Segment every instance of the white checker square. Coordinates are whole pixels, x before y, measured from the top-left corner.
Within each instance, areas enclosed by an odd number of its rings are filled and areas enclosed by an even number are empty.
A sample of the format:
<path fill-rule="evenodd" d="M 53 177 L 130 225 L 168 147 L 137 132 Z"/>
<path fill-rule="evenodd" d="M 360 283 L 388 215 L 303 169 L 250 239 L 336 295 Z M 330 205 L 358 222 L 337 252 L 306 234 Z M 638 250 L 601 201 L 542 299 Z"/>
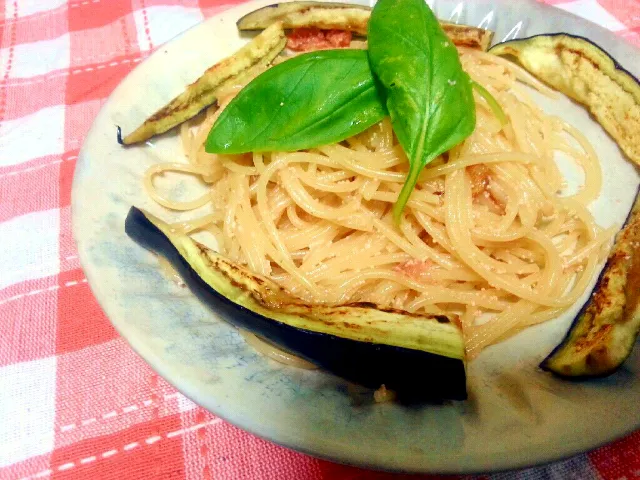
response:
<path fill-rule="evenodd" d="M 41 75 L 45 75 L 49 73 L 65 69 L 70 66 L 70 34 L 64 34 L 54 39 L 35 42 L 18 44 L 13 47 L 13 54 L 11 66 L 9 73 L 10 78 L 28 78 Z M 5 48 L 0 51 L 0 71 L 5 71 L 8 65 L 10 48 Z"/>
<path fill-rule="evenodd" d="M 0 166 L 4 167 L 18 164 L 44 156 L 64 153 L 64 136 L 65 110 L 63 104 L 42 109 L 32 114 L 12 120 L 6 120 L 2 122 L 2 128 L 0 136 Z"/>
<path fill-rule="evenodd" d="M 618 31 L 625 30 L 626 26 L 619 21 L 613 16 L 595 0 L 577 0 L 571 2 L 556 4 L 554 6 L 558 7 L 568 12 L 572 13 L 612 31 Z"/>
<path fill-rule="evenodd" d="M 17 13 L 18 17 L 24 17 L 46 11 L 54 10 L 67 3 L 67 0 L 20 0 L 16 2 L 17 8 Z M 14 2 L 10 1 L 5 2 L 6 18 L 11 18 L 15 15 L 14 6 Z"/>
<path fill-rule="evenodd" d="M 189 399 L 180 393 L 177 398 L 178 402 L 178 409 L 180 413 L 182 413 L 190 411 L 198 407 L 197 406 L 197 405 Z"/>
<path fill-rule="evenodd" d="M 0 427 L 0 437 L 3 441 L 0 451 L 0 468 L 32 457 L 50 452 L 54 448 L 55 425 L 56 357 L 48 358 L 0 367 Z"/>
<path fill-rule="evenodd" d="M 135 10 L 134 15 L 137 33 L 138 45 L 142 51 L 147 51 L 164 43 L 202 21 L 203 17 L 200 9 L 187 8 L 176 6 L 153 6 L 145 10 L 148 21 L 149 35 L 145 32 L 144 15 L 142 10 Z M 149 38 L 152 40 L 150 45 Z"/>
<path fill-rule="evenodd" d="M 22 281 L 53 275 L 59 273 L 59 244 L 60 216 L 59 209 L 51 209 L 22 215 L 0 224 L 0 243 L 3 252 L 0 256 L 0 289 Z"/>

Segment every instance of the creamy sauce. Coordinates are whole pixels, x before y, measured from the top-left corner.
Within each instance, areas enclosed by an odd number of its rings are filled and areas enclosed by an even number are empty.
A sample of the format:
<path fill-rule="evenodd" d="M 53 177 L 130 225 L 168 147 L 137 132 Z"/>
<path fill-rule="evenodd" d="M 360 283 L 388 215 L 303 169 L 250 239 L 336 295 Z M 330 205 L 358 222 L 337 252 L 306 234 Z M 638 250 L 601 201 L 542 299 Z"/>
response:
<path fill-rule="evenodd" d="M 285 365 L 308 370 L 318 369 L 318 366 L 281 349 L 255 335 L 243 329 L 238 329 L 239 332 L 249 346 L 261 354 L 277 362 Z M 157 256 L 159 268 L 162 274 L 172 281 L 181 286 L 185 285 L 181 277 L 169 261 L 163 257 Z M 386 389 L 385 384 L 373 393 L 375 403 L 391 402 L 395 400 L 396 396 L 395 392 Z"/>
<path fill-rule="evenodd" d="M 175 283 L 180 286 L 186 285 L 181 277 L 168 260 L 161 256 L 157 256 L 159 268 L 162 274 Z"/>
<path fill-rule="evenodd" d="M 319 367 L 288 352 L 280 349 L 270 343 L 247 331 L 240 329 L 238 330 L 245 340 L 247 344 L 263 355 L 279 363 L 298 368 L 311 370 Z M 157 256 L 159 268 L 162 274 L 172 281 L 181 286 L 185 285 L 184 281 L 168 260 L 163 257 Z"/>
<path fill-rule="evenodd" d="M 280 349 L 270 343 L 251 333 L 241 329 L 238 330 L 245 340 L 247 344 L 263 355 L 279 363 L 298 368 L 311 370 L 312 369 L 317 369 L 317 366 L 286 351 Z"/>

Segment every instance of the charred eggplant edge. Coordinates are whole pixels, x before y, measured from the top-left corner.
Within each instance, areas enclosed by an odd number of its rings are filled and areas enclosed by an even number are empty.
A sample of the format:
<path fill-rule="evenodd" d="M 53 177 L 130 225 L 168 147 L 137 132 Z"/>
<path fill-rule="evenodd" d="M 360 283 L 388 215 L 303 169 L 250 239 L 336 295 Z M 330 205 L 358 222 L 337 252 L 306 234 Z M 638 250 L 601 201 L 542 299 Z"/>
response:
<path fill-rule="evenodd" d="M 588 378 L 608 376 L 617 370 L 632 352 L 637 337 L 640 332 L 640 189 L 639 187 L 634 204 L 623 227 L 617 235 L 615 243 L 607 262 L 599 277 L 592 294 L 582 307 L 563 339 L 543 361 L 539 367 L 563 378 Z"/>
<path fill-rule="evenodd" d="M 368 19 L 372 7 L 354 4 L 325 2 L 292 1 L 261 7 L 241 17 L 236 23 L 238 30 L 243 31 L 256 31 L 264 29 L 274 22 L 281 21 L 285 29 L 301 27 L 316 27 L 324 29 L 337 29 L 348 30 L 360 35 L 366 35 Z M 318 11 L 328 14 L 328 18 L 321 19 L 304 18 Z M 301 15 L 300 21 L 296 21 L 292 16 Z M 336 18 L 346 12 L 347 18 Z"/>
<path fill-rule="evenodd" d="M 268 67 L 271 61 L 285 48 L 286 38 L 281 24 L 273 24 L 270 29 L 263 32 L 232 55 L 210 67 L 181 93 L 167 104 L 145 120 L 140 126 L 123 138 L 120 128 L 118 131 L 118 140 L 120 144 L 129 145 L 144 141 L 156 135 L 163 133 L 195 116 L 204 109 L 215 103 L 219 92 L 232 83 L 247 81 Z"/>
<path fill-rule="evenodd" d="M 210 67 L 181 93 L 149 117 L 139 126 L 129 134 L 123 136 L 121 126 L 117 126 L 117 142 L 122 145 L 133 145 L 165 132 L 192 118 L 216 102 L 218 93 L 232 83 L 250 79 L 268 67 L 275 57 L 283 51 L 286 45 L 286 40 L 283 23 L 272 18 L 266 26 L 250 28 L 264 31 L 232 55 Z M 491 42 L 492 32 L 474 27 L 440 22 L 455 45 L 486 50 Z M 239 20 L 238 25 L 245 19 L 258 12 L 280 8 L 286 5 L 290 11 L 296 12 L 296 8 L 319 8 L 323 10 L 338 10 L 351 9 L 369 11 L 369 7 L 347 4 L 326 4 L 322 2 L 291 2 L 264 7 L 249 14 Z M 345 20 L 343 24 L 337 23 L 334 27 L 339 29 L 352 30 L 362 34 L 366 34 L 366 22 L 359 27 Z M 273 46 L 261 55 L 256 56 L 252 50 L 260 51 L 262 42 Z M 249 62 L 243 69 L 238 69 L 239 64 Z"/>
<path fill-rule="evenodd" d="M 368 16 L 371 12 L 371 7 L 360 5 L 344 3 L 322 2 L 298 2 L 294 1 L 274 4 L 265 6 L 248 13 L 236 21 L 236 27 L 242 31 L 262 30 L 277 21 L 282 21 L 284 28 L 311 27 L 330 29 L 348 30 L 360 35 L 366 35 L 367 31 Z M 294 22 L 291 16 L 299 15 L 304 17 L 317 11 L 327 12 L 336 14 L 345 10 L 349 11 L 348 18 L 343 18 L 337 21 L 332 17 L 331 21 L 306 19 L 307 23 L 300 23 Z"/>
<path fill-rule="evenodd" d="M 139 209 L 131 207 L 125 223 L 125 230 L 128 236 L 145 248 L 165 257 L 174 267 L 197 298 L 213 309 L 232 325 L 248 330 L 336 375 L 371 388 L 377 388 L 384 384 L 388 388 L 396 391 L 401 399 L 413 401 L 454 399 L 452 400 L 466 400 L 466 382 L 463 343 L 459 358 L 453 358 L 424 351 L 381 343 L 367 342 L 295 327 L 274 319 L 268 318 L 252 311 L 248 308 L 232 301 L 209 285 L 191 266 L 168 236 Z M 350 306 L 341 306 L 342 315 Z M 232 285 L 232 279 L 226 279 Z M 358 305 L 353 308 L 364 308 Z"/>
<path fill-rule="evenodd" d="M 597 48 L 602 53 L 606 55 L 612 62 L 616 70 L 624 73 L 633 79 L 636 83 L 640 85 L 640 80 L 633 74 L 622 66 L 619 62 L 604 49 L 588 38 L 578 35 L 572 34 L 565 32 L 558 32 L 554 33 L 538 34 L 498 43 L 494 45 L 489 49 L 489 53 L 496 54 L 493 50 L 503 46 L 517 42 L 522 42 L 535 39 L 541 37 L 563 37 L 563 36 L 584 41 Z"/>
<path fill-rule="evenodd" d="M 245 15 L 235 23 L 240 31 L 249 31 L 262 30 L 274 22 L 281 21 L 285 29 L 304 27 L 315 27 L 323 29 L 331 29 L 348 30 L 366 37 L 368 20 L 371 8 L 367 6 L 343 3 L 295 1 L 269 5 L 255 10 Z M 492 31 L 476 27 L 440 21 L 441 26 L 455 45 L 487 51 L 494 35 Z M 295 22 L 291 21 L 291 15 L 304 15 L 313 9 L 323 11 L 336 18 L 335 22 L 308 18 Z M 362 18 L 357 18 L 353 16 L 346 18 L 339 18 L 340 11 L 349 9 L 363 12 Z"/>
<path fill-rule="evenodd" d="M 583 51 L 575 52 L 591 63 L 595 65 L 596 69 L 616 84 L 619 89 L 631 95 L 637 107 L 640 108 L 640 80 L 625 68 L 605 50 L 597 44 L 589 39 L 584 37 L 563 32 L 542 34 L 506 41 L 496 44 L 489 49 L 489 53 L 500 56 L 509 54 L 519 60 L 518 55 L 508 50 L 516 45 L 541 39 L 558 39 L 566 38 L 573 41 L 585 42 L 584 48 L 589 49 L 597 55 L 601 55 L 613 65 L 612 73 L 608 73 L 609 68 L 590 58 Z M 611 125 L 620 125 L 623 123 L 615 118 L 611 118 L 612 122 L 608 122 L 605 114 L 595 110 L 600 106 L 600 102 L 593 105 L 584 101 L 577 97 L 576 88 L 570 89 L 561 89 L 549 82 L 549 78 L 542 78 L 538 73 L 528 69 L 526 65 L 520 64 L 537 78 L 563 93 L 586 107 L 598 122 L 616 142 L 620 148 L 631 161 L 640 166 L 640 146 L 633 144 L 633 140 L 640 142 L 638 135 L 631 134 L 624 138 L 612 129 Z M 627 121 L 631 120 L 627 113 Z"/>

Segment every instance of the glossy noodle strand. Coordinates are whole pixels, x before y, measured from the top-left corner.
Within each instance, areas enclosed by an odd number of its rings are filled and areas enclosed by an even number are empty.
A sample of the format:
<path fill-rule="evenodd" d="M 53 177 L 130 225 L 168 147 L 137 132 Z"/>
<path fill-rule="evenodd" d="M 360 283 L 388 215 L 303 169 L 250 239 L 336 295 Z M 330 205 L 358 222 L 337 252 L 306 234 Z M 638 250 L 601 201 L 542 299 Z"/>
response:
<path fill-rule="evenodd" d="M 400 228 L 394 224 L 390 213 L 407 173 L 408 163 L 387 119 L 345 142 L 300 152 L 267 152 L 233 156 L 218 156 L 204 153 L 204 140 L 220 110 L 210 109 L 203 117 L 181 128 L 180 136 L 188 162 L 159 164 L 150 168 L 143 183 L 151 198 L 162 206 L 182 212 L 206 206 L 208 214 L 175 224 L 185 232 L 207 230 L 216 236 L 222 253 L 260 274 L 269 277 L 291 293 L 310 303 L 331 304 L 365 301 L 425 314 L 451 313 L 460 315 L 470 358 L 486 347 L 532 325 L 554 318 L 581 296 L 598 267 L 614 231 L 600 229 L 586 206 L 599 195 L 603 179 L 594 149 L 579 131 L 555 117 L 545 114 L 526 93 L 519 81 L 550 95 L 549 89 L 514 65 L 482 52 L 460 49 L 462 65 L 472 78 L 486 87 L 502 106 L 510 122 L 502 127 L 481 97 L 476 97 L 478 121 L 475 132 L 462 144 L 438 158 L 423 171 L 404 212 Z M 156 192 L 153 177 L 169 171 L 198 176 L 207 184 L 210 192 L 189 202 L 175 202 Z M 584 174 L 583 184 L 572 197 L 561 194 L 566 184 L 554 159 L 560 154 L 569 158 Z M 234 89 L 221 107 L 236 93 Z"/>

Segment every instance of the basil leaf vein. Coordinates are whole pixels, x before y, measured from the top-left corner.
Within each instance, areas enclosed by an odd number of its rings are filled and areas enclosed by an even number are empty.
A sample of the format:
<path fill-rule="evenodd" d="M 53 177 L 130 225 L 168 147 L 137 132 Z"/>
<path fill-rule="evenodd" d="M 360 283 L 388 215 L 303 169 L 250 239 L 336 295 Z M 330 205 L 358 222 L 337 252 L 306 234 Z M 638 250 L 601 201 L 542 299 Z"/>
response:
<path fill-rule="evenodd" d="M 409 160 L 410 166 L 408 175 L 394 207 L 394 219 L 399 222 L 404 208 L 423 168 L 439 155 L 460 143 L 472 133 L 475 127 L 475 108 L 470 77 L 463 71 L 457 50 L 441 28 L 436 17 L 423 0 L 379 0 L 372 11 L 368 27 L 368 53 L 372 70 L 381 84 L 394 131 Z"/>

